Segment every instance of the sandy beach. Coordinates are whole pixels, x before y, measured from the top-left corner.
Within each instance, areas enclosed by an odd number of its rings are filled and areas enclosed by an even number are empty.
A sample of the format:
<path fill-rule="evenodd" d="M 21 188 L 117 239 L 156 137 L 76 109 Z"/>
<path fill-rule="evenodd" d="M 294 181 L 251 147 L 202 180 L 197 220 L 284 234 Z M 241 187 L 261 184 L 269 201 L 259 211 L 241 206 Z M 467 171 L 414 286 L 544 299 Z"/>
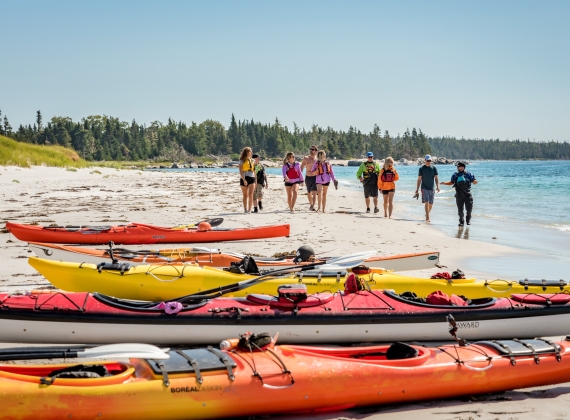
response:
<path fill-rule="evenodd" d="M 310 212 L 305 190 L 301 190 L 294 215 L 288 211 L 285 192 L 280 178 L 270 176 L 262 214 L 243 214 L 237 173 L 161 172 L 91 168 L 71 171 L 62 168 L 34 167 L 30 168 L 0 167 L 0 222 L 4 222 L 107 225 L 140 222 L 166 226 L 191 223 L 211 217 L 224 217 L 224 227 L 236 227 L 291 223 L 291 237 L 285 238 L 216 244 L 210 246 L 224 250 L 258 254 L 269 256 L 277 252 L 292 251 L 305 244 L 312 246 L 319 255 L 339 255 L 376 248 L 383 255 L 433 250 L 440 250 L 445 272 L 466 266 L 466 258 L 475 258 L 483 262 L 511 255 L 524 255 L 524 251 L 497 244 L 470 241 L 469 255 L 459 246 L 464 240 L 446 234 L 422 221 L 403 216 L 402 204 L 396 204 L 393 220 L 382 217 L 382 211 L 376 215 L 362 213 L 365 207 L 362 192 L 329 188 L 327 214 Z M 514 391 L 498 395 L 375 408 L 303 417 L 318 419 L 373 419 L 397 417 L 401 419 L 423 418 L 432 419 L 507 419 L 566 418 L 570 416 L 570 383 L 556 386 Z M 0 258 L 3 268 L 0 274 L 0 292 L 16 293 L 34 289 L 51 288 L 50 284 L 26 263 L 30 254 L 26 244 L 3 232 L 0 236 Z M 498 275 L 486 271 L 484 262 L 476 271 L 466 272 L 467 277 L 494 278 Z M 415 271 L 407 274 L 428 277 L 441 269 Z M 445 217 L 435 205 L 432 219 Z"/>

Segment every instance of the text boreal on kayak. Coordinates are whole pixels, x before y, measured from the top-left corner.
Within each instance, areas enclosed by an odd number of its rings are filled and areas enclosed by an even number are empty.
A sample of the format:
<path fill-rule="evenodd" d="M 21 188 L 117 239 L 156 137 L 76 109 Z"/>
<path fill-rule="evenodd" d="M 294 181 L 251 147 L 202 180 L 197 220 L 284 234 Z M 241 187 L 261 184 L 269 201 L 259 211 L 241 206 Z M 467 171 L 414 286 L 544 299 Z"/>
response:
<path fill-rule="evenodd" d="M 221 250 L 198 247 L 190 248 L 175 248 L 152 250 L 141 250 L 118 248 L 113 248 L 112 253 L 114 258 L 122 262 L 128 262 L 133 265 L 171 263 L 191 263 L 218 268 L 227 268 L 233 263 L 239 263 L 245 256 L 244 254 L 229 252 L 221 252 Z M 30 242 L 29 247 L 38 257 L 56 261 L 83 262 L 97 264 L 105 260 L 111 260 L 111 254 L 110 249 L 98 249 L 63 245 L 59 244 Z M 439 263 L 439 251 L 402 254 L 386 256 L 374 255 L 366 258 L 363 263 L 372 268 L 382 268 L 386 270 L 403 271 L 433 268 Z M 254 257 L 257 264 L 262 272 L 296 266 L 304 262 L 297 263 L 293 258 L 274 258 Z M 326 261 L 326 258 L 317 258 L 313 261 Z"/>
<path fill-rule="evenodd" d="M 52 261 L 30 256 L 28 262 L 33 267 L 57 288 L 72 292 L 97 292 L 125 299 L 156 300 L 167 300 L 255 277 L 251 275 L 237 274 L 213 268 L 194 265 L 147 265 L 131 266 L 125 263 L 119 264 L 116 270 L 100 269 L 94 264 L 75 263 Z M 522 293 L 547 293 L 570 292 L 567 281 L 518 280 L 492 280 L 478 281 L 474 279 L 434 279 L 406 276 L 393 273 L 384 273 L 373 270 L 368 274 L 357 274 L 370 289 L 391 289 L 398 293 L 411 291 L 422 298 L 437 290 L 450 294 L 462 295 L 472 299 L 491 297 L 509 297 L 513 294 Z M 267 280 L 243 290 L 232 293 L 232 296 L 245 296 L 251 293 L 273 294 L 280 284 L 303 284 L 307 286 L 309 293 L 331 292 L 342 291 L 348 274 L 346 270 L 327 271 L 317 269 L 285 277 Z"/>
<path fill-rule="evenodd" d="M 395 343 L 391 345 L 359 347 L 321 347 L 278 345 L 255 351 L 239 347 L 228 350 L 219 350 L 215 347 L 170 350 L 170 358 L 166 360 L 131 359 L 127 362 L 109 360 L 96 363 L 72 364 L 0 364 L 0 388 L 3 420 L 107 419 L 111 420 L 202 419 L 255 416 L 315 411 L 334 411 L 370 406 L 484 394 L 567 382 L 570 374 L 570 347 L 568 342 L 534 339 L 475 342 L 467 346 L 451 345 L 424 347 Z"/>
<path fill-rule="evenodd" d="M 30 242 L 43 242 L 73 244 L 88 244 L 97 245 L 106 244 L 110 241 L 119 244 L 148 244 L 171 243 L 200 243 L 258 239 L 289 236 L 290 224 L 264 226 L 247 228 L 212 228 L 208 230 L 202 230 L 195 228 L 163 227 L 140 223 L 112 226 L 96 226 L 72 228 L 59 226 L 52 227 L 46 226 L 18 224 L 7 222 L 6 229 L 20 240 Z"/>
<path fill-rule="evenodd" d="M 279 286 L 278 296 L 250 294 L 245 298 L 208 298 L 200 296 L 188 297 L 168 302 L 148 302 L 119 299 L 99 294 L 54 292 L 23 295 L 0 295 L 0 328 L 3 342 L 64 343 L 120 343 L 125 341 L 170 344 L 212 344 L 244 331 L 280 333 L 280 341 L 291 343 L 350 343 L 370 341 L 430 341 L 450 339 L 446 317 L 449 313 L 455 318 L 460 336 L 466 339 L 495 339 L 511 336 L 530 338 L 540 335 L 556 336 L 567 333 L 570 320 L 570 295 L 515 295 L 511 298 L 489 298 L 466 302 L 466 306 L 456 306 L 446 303 L 429 304 L 420 299 L 408 298 L 390 291 L 347 290 L 343 292 L 308 294 L 304 285 Z"/>

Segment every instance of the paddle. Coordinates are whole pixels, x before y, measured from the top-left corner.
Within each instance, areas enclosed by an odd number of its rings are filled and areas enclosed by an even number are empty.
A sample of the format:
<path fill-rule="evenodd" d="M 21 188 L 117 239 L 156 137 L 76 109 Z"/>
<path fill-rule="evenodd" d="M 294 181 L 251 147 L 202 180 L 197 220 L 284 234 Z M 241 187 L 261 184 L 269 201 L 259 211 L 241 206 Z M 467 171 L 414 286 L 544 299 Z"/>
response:
<path fill-rule="evenodd" d="M 121 358 L 137 358 L 161 360 L 166 359 L 170 357 L 168 352 L 155 346 L 144 344 L 128 343 L 126 344 L 114 344 L 82 349 L 68 347 L 60 348 L 54 348 L 52 347 L 43 349 L 42 347 L 26 349 L 7 349 L 0 351 L 0 361 L 12 360 L 45 359 L 60 358 L 106 358 L 110 359 Z"/>
<path fill-rule="evenodd" d="M 364 263 L 362 259 L 356 261 L 346 258 L 347 261 L 333 264 L 321 262 L 290 268 L 276 270 L 254 278 L 210 289 L 178 298 L 174 300 L 182 303 L 199 299 L 211 299 L 222 296 L 225 294 L 236 292 L 273 278 L 292 273 L 317 269 L 322 270 L 332 271 L 336 270 L 341 271 Z"/>
<path fill-rule="evenodd" d="M 195 224 L 181 225 L 172 228 L 172 230 L 181 230 L 189 228 L 193 228 L 199 225 L 199 223 L 204 222 L 205 222 L 209 223 L 211 227 L 215 227 L 220 225 L 225 220 L 222 218 L 215 218 L 211 219 L 206 219 L 200 222 L 194 223 Z"/>

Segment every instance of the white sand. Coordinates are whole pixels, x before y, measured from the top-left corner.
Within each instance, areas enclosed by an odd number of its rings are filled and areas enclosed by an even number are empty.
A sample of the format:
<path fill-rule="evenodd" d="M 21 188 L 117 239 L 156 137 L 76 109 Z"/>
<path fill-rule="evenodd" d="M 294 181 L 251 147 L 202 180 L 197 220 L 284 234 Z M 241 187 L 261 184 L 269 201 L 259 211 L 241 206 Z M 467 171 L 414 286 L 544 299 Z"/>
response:
<path fill-rule="evenodd" d="M 270 176 L 262 214 L 243 214 L 237 173 L 171 172 L 150 172 L 101 168 L 81 169 L 74 172 L 59 168 L 36 167 L 30 168 L 0 167 L 0 222 L 78 224 L 105 225 L 139 221 L 164 226 L 192 223 L 206 218 L 224 217 L 224 227 L 236 227 L 291 223 L 291 236 L 287 238 L 205 245 L 231 251 L 256 253 L 269 256 L 276 252 L 291 251 L 305 244 L 311 245 L 318 254 L 339 255 L 375 248 L 384 255 L 434 250 L 441 251 L 441 261 L 449 271 L 460 268 L 467 257 L 496 258 L 508 254 L 521 254 L 520 250 L 494 244 L 470 241 L 469 255 L 465 255 L 464 240 L 450 237 L 420 220 L 405 220 L 402 209 L 396 204 L 393 220 L 384 218 L 382 209 L 377 215 L 361 213 L 365 209 L 364 198 L 361 192 L 329 189 L 326 214 L 309 212 L 305 190 L 301 190 L 294 215 L 289 212 L 281 178 Z M 516 391 L 499 396 L 465 402 L 456 400 L 329 414 L 306 418 L 330 419 L 342 417 L 347 418 L 372 419 L 396 416 L 401 419 L 423 418 L 436 419 L 510 419 L 565 418 L 570 416 L 570 388 L 564 384 L 530 392 Z M 18 292 L 50 286 L 48 282 L 28 265 L 26 257 L 30 255 L 26 245 L 8 234 L 0 234 L 0 258 L 2 265 L 0 276 L 0 292 Z M 496 278 L 482 268 L 476 272 L 465 273 L 470 277 Z M 417 276 L 429 276 L 440 269 L 433 269 L 408 273 Z M 435 205 L 432 220 L 442 216 Z M 359 212 L 353 215 L 336 212 Z M 513 399 L 506 402 L 504 396 Z"/>

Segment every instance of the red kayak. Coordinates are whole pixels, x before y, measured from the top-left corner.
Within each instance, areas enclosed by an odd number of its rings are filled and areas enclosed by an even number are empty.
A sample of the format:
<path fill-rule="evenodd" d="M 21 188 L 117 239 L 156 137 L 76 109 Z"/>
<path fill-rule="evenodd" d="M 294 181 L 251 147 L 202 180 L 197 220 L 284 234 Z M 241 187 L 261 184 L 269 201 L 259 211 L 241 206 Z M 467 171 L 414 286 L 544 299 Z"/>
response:
<path fill-rule="evenodd" d="M 132 244 L 187 243 L 201 243 L 259 239 L 290 236 L 290 224 L 264 226 L 249 228 L 213 228 L 206 230 L 201 230 L 197 228 L 163 227 L 139 223 L 133 223 L 125 225 L 109 226 L 79 226 L 75 227 L 26 225 L 7 222 L 5 228 L 18 239 L 27 242 L 49 242 L 54 243 L 102 245 L 112 241 L 117 244 Z"/>
<path fill-rule="evenodd" d="M 279 286 L 279 296 L 249 294 L 246 298 L 212 298 L 196 296 L 169 302 L 151 302 L 124 300 L 98 294 L 80 293 L 32 293 L 27 296 L 0 294 L 0 327 L 3 342 L 98 343 L 143 342 L 173 344 L 212 344 L 245 331 L 280 333 L 280 342 L 297 343 L 350 343 L 368 341 L 430 341 L 451 339 L 446 318 L 451 313 L 456 321 L 459 336 L 466 339 L 497 339 L 508 336 L 525 337 L 566 335 L 570 319 L 570 294 L 544 295 L 515 295 L 511 298 L 493 298 L 473 300 L 464 306 L 442 302 L 435 304 L 389 291 L 349 291 L 308 295 L 305 285 Z"/>

